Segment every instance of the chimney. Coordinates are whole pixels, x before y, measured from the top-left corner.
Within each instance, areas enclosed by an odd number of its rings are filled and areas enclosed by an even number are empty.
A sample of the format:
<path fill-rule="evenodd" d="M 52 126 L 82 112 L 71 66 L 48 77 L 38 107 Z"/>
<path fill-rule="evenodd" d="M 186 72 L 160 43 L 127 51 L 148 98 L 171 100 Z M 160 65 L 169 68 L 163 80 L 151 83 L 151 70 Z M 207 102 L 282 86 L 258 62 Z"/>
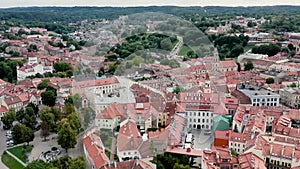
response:
<path fill-rule="evenodd" d="M 272 154 L 273 149 L 273 145 L 271 143 L 270 154 Z"/>

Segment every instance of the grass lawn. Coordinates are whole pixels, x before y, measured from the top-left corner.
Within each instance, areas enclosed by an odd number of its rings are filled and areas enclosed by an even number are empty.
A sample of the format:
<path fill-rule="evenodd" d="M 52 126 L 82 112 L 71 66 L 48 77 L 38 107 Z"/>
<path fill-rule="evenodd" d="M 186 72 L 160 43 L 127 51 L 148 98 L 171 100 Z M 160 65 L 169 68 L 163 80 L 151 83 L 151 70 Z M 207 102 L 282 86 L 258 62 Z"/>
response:
<path fill-rule="evenodd" d="M 2 154 L 2 158 L 1 159 L 4 164 L 10 169 L 25 169 L 25 167 L 12 157 L 5 152 Z"/>
<path fill-rule="evenodd" d="M 180 56 L 187 56 L 188 51 L 189 51 L 193 50 L 189 47 L 185 45 L 184 44 L 178 54 Z"/>
<path fill-rule="evenodd" d="M 113 132 L 111 130 L 103 129 L 100 131 L 100 137 L 105 147 L 109 147 L 109 149 L 112 145 L 112 140 Z"/>
<path fill-rule="evenodd" d="M 32 147 L 30 146 L 17 146 L 19 147 L 15 147 L 7 150 L 13 154 L 23 162 L 25 163 L 27 162 L 27 158 L 28 156 L 26 155 L 32 151 Z"/>

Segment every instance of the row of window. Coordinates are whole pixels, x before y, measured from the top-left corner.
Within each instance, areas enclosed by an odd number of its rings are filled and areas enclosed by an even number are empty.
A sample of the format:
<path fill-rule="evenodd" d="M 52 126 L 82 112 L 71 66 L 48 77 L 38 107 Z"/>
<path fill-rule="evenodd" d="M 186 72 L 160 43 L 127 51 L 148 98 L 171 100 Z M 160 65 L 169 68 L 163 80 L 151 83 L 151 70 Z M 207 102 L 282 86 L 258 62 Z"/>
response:
<path fill-rule="evenodd" d="M 237 143 L 239 144 L 235 143 L 234 142 L 234 146 L 237 147 L 241 147 L 241 144 Z M 231 147 L 233 147 L 233 142 L 231 142 Z M 245 148 L 245 144 L 243 144 L 242 148 Z"/>
<path fill-rule="evenodd" d="M 259 104 L 261 103 L 254 103 L 251 105 L 256 106 L 266 106 L 264 105 L 269 106 L 277 106 L 277 103 L 265 103 L 267 104 L 263 103 Z"/>
<path fill-rule="evenodd" d="M 131 155 L 131 152 L 126 153 L 125 151 L 123 154 L 124 156 L 129 155 Z M 137 153 L 135 150 L 134 154 L 136 155 Z"/>
<path fill-rule="evenodd" d="M 196 112 L 189 112 L 189 116 L 198 116 L 196 115 L 201 116 L 201 115 L 204 116 L 208 116 L 206 117 L 211 116 L 212 118 L 213 114 L 212 112 L 201 112 L 203 113 L 199 112 L 198 113 Z M 188 114 L 187 113 L 187 115 L 188 115 Z"/>
<path fill-rule="evenodd" d="M 270 101 L 277 101 L 277 98 L 268 98 L 265 100 Z M 253 102 L 260 102 L 260 99 L 253 99 Z M 263 99 L 261 99 L 262 102 L 266 102 L 265 101 L 264 97 Z"/>
<path fill-rule="evenodd" d="M 194 125 L 190 124 L 189 125 L 190 130 L 191 128 L 196 129 L 206 129 L 211 130 L 212 129 L 211 125 L 203 125 L 197 124 L 199 125 L 193 124 Z"/>
<path fill-rule="evenodd" d="M 277 165 L 286 166 L 284 167 L 289 167 L 292 165 L 289 163 L 285 162 L 281 162 L 281 163 L 280 165 L 280 161 L 274 160 L 270 160 L 271 163 Z"/>
<path fill-rule="evenodd" d="M 199 122 L 197 123 L 201 123 L 201 119 L 194 119 L 190 118 L 189 121 L 191 124 L 192 122 L 196 123 Z M 202 123 L 205 123 L 206 120 L 206 123 L 209 123 L 210 120 L 210 124 L 211 123 L 213 123 L 213 120 L 211 119 L 209 120 L 209 119 L 204 120 L 206 119 L 202 119 Z"/>

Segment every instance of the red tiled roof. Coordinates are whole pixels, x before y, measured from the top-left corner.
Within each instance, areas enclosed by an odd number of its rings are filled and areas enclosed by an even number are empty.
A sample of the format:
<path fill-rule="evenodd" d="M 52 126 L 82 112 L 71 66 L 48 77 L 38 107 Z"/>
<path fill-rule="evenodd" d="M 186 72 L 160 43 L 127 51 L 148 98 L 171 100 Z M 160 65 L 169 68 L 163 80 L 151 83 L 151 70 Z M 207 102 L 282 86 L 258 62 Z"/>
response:
<path fill-rule="evenodd" d="M 116 77 L 113 77 L 109 78 L 102 78 L 94 80 L 90 80 L 75 82 L 73 84 L 74 87 L 84 88 L 88 87 L 101 86 L 115 84 L 119 83 L 119 82 Z"/>
<path fill-rule="evenodd" d="M 229 138 L 229 131 L 223 130 L 215 130 L 214 133 L 215 137 L 213 138 L 217 139 L 228 140 Z"/>
<path fill-rule="evenodd" d="M 8 111 L 8 109 L 4 106 L 0 106 L 0 113 L 4 113 Z"/>
<path fill-rule="evenodd" d="M 7 105 L 12 105 L 17 103 L 21 103 L 23 101 L 17 96 L 10 98 L 5 98 L 4 101 Z"/>
<path fill-rule="evenodd" d="M 222 67 L 225 68 L 229 68 L 236 67 L 237 68 L 238 67 L 235 61 L 233 60 L 226 60 L 224 61 L 220 61 Z"/>
<path fill-rule="evenodd" d="M 88 136 L 83 139 L 83 141 L 84 145 L 90 158 L 92 159 L 94 164 L 97 169 L 106 164 L 110 161 L 109 160 L 104 151 L 105 150 L 103 150 L 95 144 L 93 142 L 91 138 L 91 137 Z"/>

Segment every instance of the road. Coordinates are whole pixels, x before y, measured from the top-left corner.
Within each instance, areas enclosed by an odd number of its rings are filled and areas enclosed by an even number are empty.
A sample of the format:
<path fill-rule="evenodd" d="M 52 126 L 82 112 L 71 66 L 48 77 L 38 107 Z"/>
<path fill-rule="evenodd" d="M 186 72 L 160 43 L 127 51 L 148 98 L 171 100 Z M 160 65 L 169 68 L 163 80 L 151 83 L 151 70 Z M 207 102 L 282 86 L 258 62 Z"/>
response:
<path fill-rule="evenodd" d="M 213 143 L 214 140 L 212 134 L 210 135 L 204 135 L 204 131 L 198 129 L 196 130 L 192 130 L 191 132 L 194 136 L 194 148 L 197 149 L 205 150 L 206 149 L 211 149 L 211 147 Z"/>
<path fill-rule="evenodd" d="M 6 146 L 6 138 L 5 134 L 7 130 L 5 130 L 3 129 L 3 125 L 1 121 L 0 123 L 1 124 L 0 126 L 1 130 L 0 128 L 0 155 L 1 157 L 4 151 L 5 151 L 7 147 Z M 0 168 L 3 169 L 8 169 L 2 162 L 2 160 L 0 160 Z"/>
<path fill-rule="evenodd" d="M 178 41 L 178 42 L 174 47 L 167 57 L 169 59 L 175 59 L 180 65 L 180 67 L 184 68 L 188 68 L 191 66 L 189 65 L 181 60 L 183 60 L 183 57 L 178 55 L 178 54 L 180 51 L 184 43 L 183 42 L 183 38 L 179 36 L 177 37 Z"/>

